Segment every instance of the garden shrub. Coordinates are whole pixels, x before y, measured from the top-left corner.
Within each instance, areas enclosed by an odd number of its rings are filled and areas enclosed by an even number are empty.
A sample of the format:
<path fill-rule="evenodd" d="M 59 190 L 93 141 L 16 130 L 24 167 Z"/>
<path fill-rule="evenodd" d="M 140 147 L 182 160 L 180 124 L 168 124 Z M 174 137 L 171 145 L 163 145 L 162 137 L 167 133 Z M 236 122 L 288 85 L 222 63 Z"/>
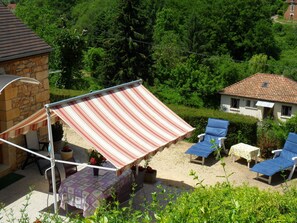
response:
<path fill-rule="evenodd" d="M 293 132 L 297 133 L 297 117 L 293 115 L 293 117 L 289 119 L 285 122 L 279 120 L 267 119 L 266 119 L 259 123 L 257 132 L 258 142 L 257 146 L 260 148 L 261 152 L 261 156 L 265 158 L 270 158 L 274 155 L 271 152 L 272 150 L 279 149 L 283 148 L 283 146 L 288 136 L 289 132 Z"/>
<path fill-rule="evenodd" d="M 157 222 L 168 223 L 175 223 L 185 222 L 189 223 L 210 222 L 297 222 L 297 196 L 296 189 L 291 189 L 287 192 L 283 194 L 277 193 L 279 192 L 262 191 L 255 187 L 251 187 L 246 185 L 238 187 L 234 187 L 224 183 L 206 187 L 198 187 L 192 192 L 185 193 L 179 197 L 175 203 L 166 207 Z"/>

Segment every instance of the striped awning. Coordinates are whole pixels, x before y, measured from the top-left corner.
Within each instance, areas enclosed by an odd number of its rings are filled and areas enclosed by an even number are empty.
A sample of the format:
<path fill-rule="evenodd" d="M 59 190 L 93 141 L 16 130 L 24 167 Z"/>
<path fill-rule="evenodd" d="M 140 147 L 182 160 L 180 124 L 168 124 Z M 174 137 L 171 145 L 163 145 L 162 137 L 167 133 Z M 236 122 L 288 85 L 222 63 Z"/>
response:
<path fill-rule="evenodd" d="M 47 119 L 46 110 L 47 109 L 43 108 L 33 114 L 29 117 L 10 128 L 0 134 L 0 138 L 7 140 L 9 138 L 14 138 L 18 136 L 18 135 L 25 134 L 30 131 L 35 131 L 42 127 L 48 126 L 47 125 Z M 52 112 L 51 113 L 51 119 L 52 123 L 56 122 L 57 121 L 61 119 L 57 116 L 57 115 Z"/>
<path fill-rule="evenodd" d="M 189 125 L 166 106 L 145 88 L 139 80 L 111 88 L 91 93 L 81 96 L 59 102 L 46 105 L 51 111 L 59 117 L 77 133 L 90 143 L 90 145 L 106 157 L 117 169 L 119 174 L 124 170 L 141 161 L 148 158 L 171 144 L 190 136 L 194 128 Z M 43 125 L 43 119 L 46 113 L 44 111 L 34 115 L 38 125 Z M 29 124 L 28 120 L 26 126 L 22 127 L 21 134 L 34 129 L 33 126 L 37 124 L 32 119 L 33 123 Z M 13 128 L 14 133 L 6 132 L 4 136 L 11 136 L 18 132 L 17 128 Z M 22 126 L 21 122 L 18 127 Z"/>

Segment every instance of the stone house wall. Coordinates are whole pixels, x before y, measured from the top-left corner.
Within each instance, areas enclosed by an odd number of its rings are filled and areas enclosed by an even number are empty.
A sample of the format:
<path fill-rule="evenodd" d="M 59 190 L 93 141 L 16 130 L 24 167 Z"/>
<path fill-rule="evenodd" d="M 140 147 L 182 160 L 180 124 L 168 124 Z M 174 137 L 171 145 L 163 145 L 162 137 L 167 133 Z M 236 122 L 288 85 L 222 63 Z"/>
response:
<path fill-rule="evenodd" d="M 49 103 L 49 91 L 48 68 L 48 54 L 44 54 L 10 61 L 0 62 L 0 67 L 3 68 L 6 74 L 10 74 L 33 78 L 39 81 L 42 84 L 36 85 L 25 83 L 18 81 L 7 86 L 0 96 L 0 132 L 4 131 L 26 118 L 41 108 L 47 103 Z M 2 144 L 0 148 L 0 163 L 7 165 L 13 170 L 20 168 L 26 156 L 24 151 L 15 148 L 6 144 Z M 22 145 L 24 145 L 24 137 L 21 136 L 9 141 Z"/>

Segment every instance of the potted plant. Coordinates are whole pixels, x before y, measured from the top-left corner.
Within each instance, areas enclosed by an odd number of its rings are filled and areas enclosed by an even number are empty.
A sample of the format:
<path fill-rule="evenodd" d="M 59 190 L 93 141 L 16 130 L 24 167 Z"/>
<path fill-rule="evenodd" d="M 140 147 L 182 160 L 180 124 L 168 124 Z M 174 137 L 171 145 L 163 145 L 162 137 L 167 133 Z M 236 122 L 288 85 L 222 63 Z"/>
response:
<path fill-rule="evenodd" d="M 138 174 L 136 174 L 137 170 L 136 172 L 137 166 L 135 165 L 134 164 L 131 168 L 132 171 L 134 176 L 136 187 L 135 186 L 135 191 L 137 191 L 143 187 L 144 178 L 145 172 L 145 168 L 143 166 L 139 165 L 138 166 Z"/>
<path fill-rule="evenodd" d="M 61 158 L 64 160 L 68 160 L 72 158 L 73 156 L 73 151 L 66 140 L 64 143 L 64 144 L 61 150 L 60 149 Z"/>
<path fill-rule="evenodd" d="M 55 123 L 51 125 L 52 131 L 53 140 L 54 142 L 62 140 L 64 131 L 63 130 L 63 124 L 60 122 L 59 121 L 55 122 Z"/>
<path fill-rule="evenodd" d="M 55 122 L 55 123 L 51 125 L 52 130 L 53 142 L 54 146 L 54 150 L 57 151 L 61 149 L 62 145 L 62 140 L 64 132 L 63 129 L 63 124 L 60 122 L 59 121 Z"/>
<path fill-rule="evenodd" d="M 147 166 L 145 170 L 144 178 L 144 182 L 146 183 L 150 183 L 151 184 L 156 182 L 157 170 L 156 170 L 149 166 Z"/>
<path fill-rule="evenodd" d="M 97 151 L 96 150 L 92 150 L 89 154 L 89 164 L 97 166 L 101 166 L 105 161 L 106 163 L 106 158 L 101 154 Z M 93 172 L 94 176 L 98 176 L 99 174 L 99 169 L 97 168 L 93 168 Z"/>
<path fill-rule="evenodd" d="M 156 180 L 157 170 L 156 170 L 149 166 L 149 163 L 151 159 L 151 157 L 145 161 L 145 163 L 144 168 L 145 166 L 144 181 L 145 183 L 149 183 L 151 184 L 156 182 Z"/>

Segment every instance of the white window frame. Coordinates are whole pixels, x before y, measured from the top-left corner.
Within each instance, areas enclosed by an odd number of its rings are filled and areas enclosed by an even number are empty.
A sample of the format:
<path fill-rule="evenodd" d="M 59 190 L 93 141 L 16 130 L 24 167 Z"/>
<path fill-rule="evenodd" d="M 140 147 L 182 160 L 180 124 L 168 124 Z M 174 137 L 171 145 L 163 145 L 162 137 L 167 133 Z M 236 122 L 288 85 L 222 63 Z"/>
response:
<path fill-rule="evenodd" d="M 292 115 L 292 106 L 284 105 L 282 105 L 281 110 L 281 116 L 287 117 L 291 117 Z"/>

